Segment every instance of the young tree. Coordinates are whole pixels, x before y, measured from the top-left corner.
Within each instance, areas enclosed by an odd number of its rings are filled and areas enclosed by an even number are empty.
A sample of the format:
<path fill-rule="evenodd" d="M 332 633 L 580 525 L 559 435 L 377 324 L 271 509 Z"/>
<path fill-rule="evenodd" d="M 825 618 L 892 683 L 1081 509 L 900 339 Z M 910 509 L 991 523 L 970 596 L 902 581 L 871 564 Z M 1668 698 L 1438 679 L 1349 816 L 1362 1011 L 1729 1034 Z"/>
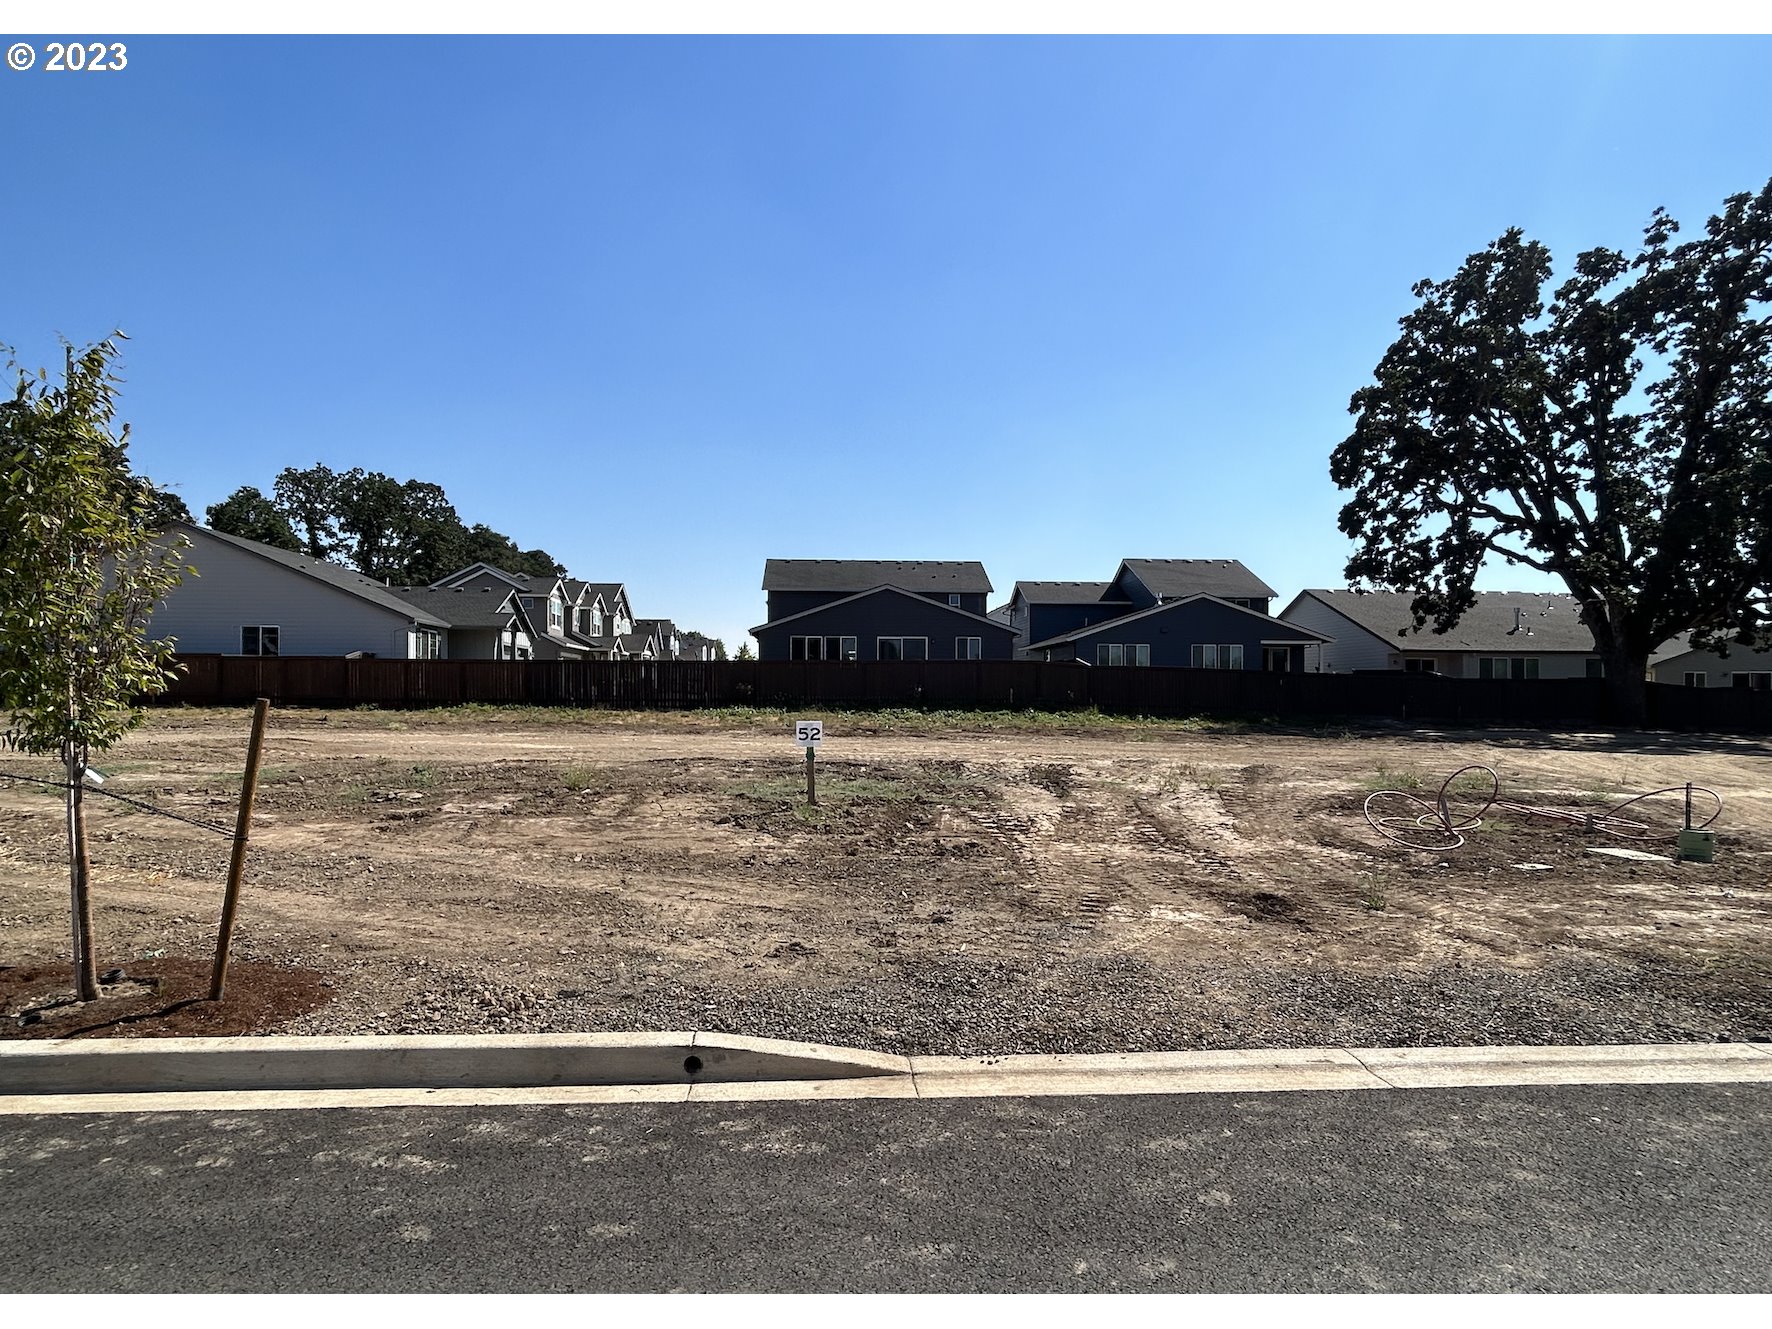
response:
<path fill-rule="evenodd" d="M 10 715 L 16 745 L 28 752 L 58 755 L 66 776 L 65 804 L 70 862 L 71 907 L 76 991 L 82 1001 L 98 996 L 83 800 L 84 778 L 91 752 L 104 750 L 142 721 L 137 699 L 163 690 L 173 671 L 171 642 L 147 640 L 146 627 L 152 608 L 181 580 L 183 539 L 165 540 L 141 516 L 154 507 L 154 486 L 130 473 L 126 452 L 128 426 L 112 435 L 117 380 L 110 371 L 118 351 L 113 338 L 78 352 L 69 346 L 65 383 L 54 389 L 41 372 L 33 382 L 8 355 L 8 370 L 16 379 L 14 395 L 0 404 L 0 701 Z"/>
<path fill-rule="evenodd" d="M 287 517 L 273 502 L 253 486 L 242 486 L 219 503 L 210 506 L 206 511 L 207 524 L 214 530 L 293 552 L 301 552 L 305 547 Z"/>
<path fill-rule="evenodd" d="M 1732 195 L 1698 238 L 1675 245 L 1676 221 L 1658 208 L 1634 257 L 1602 247 L 1577 255 L 1572 274 L 1543 301 L 1553 262 L 1547 248 L 1512 229 L 1444 281 L 1423 280 L 1413 290 L 1420 302 L 1377 367 L 1374 383 L 1353 394 L 1354 431 L 1332 454 L 1331 476 L 1354 496 L 1342 509 L 1339 526 L 1358 546 L 1345 571 L 1352 582 L 1415 591 L 1415 623 L 1446 631 L 1474 604 L 1473 580 L 1490 555 L 1557 575 L 1575 597 L 1605 665 L 1619 722 L 1639 725 L 1645 714 L 1647 658 L 1660 643 L 1687 631 L 1698 647 L 1760 640 L 1772 616 L 1772 181 L 1757 194 Z"/>
<path fill-rule="evenodd" d="M 751 661 L 757 658 L 748 640 L 740 645 L 736 654 L 733 658 L 738 661 Z"/>

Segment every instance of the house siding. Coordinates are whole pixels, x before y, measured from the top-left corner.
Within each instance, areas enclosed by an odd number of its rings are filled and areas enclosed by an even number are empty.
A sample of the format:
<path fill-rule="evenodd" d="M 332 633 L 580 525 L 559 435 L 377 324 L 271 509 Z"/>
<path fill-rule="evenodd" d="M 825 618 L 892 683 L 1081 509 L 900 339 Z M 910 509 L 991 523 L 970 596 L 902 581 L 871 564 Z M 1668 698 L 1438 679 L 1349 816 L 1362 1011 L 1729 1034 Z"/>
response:
<path fill-rule="evenodd" d="M 790 660 L 792 636 L 851 636 L 857 638 L 857 660 L 877 660 L 877 639 L 881 636 L 927 637 L 929 660 L 952 660 L 956 637 L 978 636 L 983 659 L 1006 660 L 1013 658 L 1014 633 L 1007 625 L 961 617 L 945 607 L 945 593 L 938 604 L 913 594 L 882 593 L 810 613 L 791 622 L 766 624 L 755 631 L 760 660 Z"/>
<path fill-rule="evenodd" d="M 1390 663 L 1394 649 L 1314 596 L 1301 595 L 1279 615 L 1279 619 L 1333 638 L 1332 642 L 1306 651 L 1307 666 L 1314 659 L 1320 666 L 1312 672 L 1345 673 L 1360 670 L 1383 670 L 1395 667 Z"/>
<path fill-rule="evenodd" d="M 1087 626 L 1100 624 L 1133 612 L 1126 603 L 1086 602 L 1067 604 L 1036 604 L 1029 606 L 1028 619 L 1031 625 L 1031 635 L 1017 644 L 1024 648 L 1031 642 L 1036 642 L 1067 634 Z"/>
<path fill-rule="evenodd" d="M 1653 667 L 1654 681 L 1678 685 L 1683 684 L 1685 672 L 1703 672 L 1707 675 L 1705 687 L 1733 686 L 1733 674 L 1737 672 L 1772 672 L 1772 651 L 1750 651 L 1740 646 L 1732 646 L 1727 657 L 1720 657 L 1711 651 L 1689 651 L 1664 661 Z"/>
<path fill-rule="evenodd" d="M 199 530 L 188 530 L 192 545 L 185 559 L 200 575 L 186 578 L 157 608 L 148 627 L 155 639 L 174 639 L 180 653 L 240 655 L 242 626 L 273 625 L 279 628 L 279 655 L 338 656 L 362 652 L 385 658 L 411 658 L 413 619 L 212 537 Z M 443 631 L 444 651 L 448 650 L 448 633 Z"/>
<path fill-rule="evenodd" d="M 1243 646 L 1244 670 L 1263 669 L 1263 643 L 1282 635 L 1283 630 L 1275 620 L 1255 617 L 1251 613 L 1208 599 L 1174 603 L 1173 607 L 1134 621 L 1112 621 L 1074 641 L 1052 649 L 1052 659 L 1076 659 L 1095 664 L 1098 644 L 1148 644 L 1151 666 L 1190 667 L 1192 646 L 1196 644 L 1235 644 Z M 1289 666 L 1294 673 L 1303 669 L 1303 647 L 1295 644 L 1289 648 Z"/>

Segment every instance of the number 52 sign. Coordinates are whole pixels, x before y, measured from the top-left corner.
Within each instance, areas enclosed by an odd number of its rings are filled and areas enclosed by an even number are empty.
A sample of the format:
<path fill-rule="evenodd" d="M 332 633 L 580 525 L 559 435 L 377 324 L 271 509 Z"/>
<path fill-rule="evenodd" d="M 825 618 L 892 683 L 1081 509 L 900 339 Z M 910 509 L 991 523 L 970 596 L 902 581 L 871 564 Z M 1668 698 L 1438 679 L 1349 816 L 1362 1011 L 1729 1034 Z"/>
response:
<path fill-rule="evenodd" d="M 795 721 L 795 741 L 797 745 L 808 748 L 813 748 L 821 744 L 823 733 L 823 721 L 819 719 L 801 719 Z"/>

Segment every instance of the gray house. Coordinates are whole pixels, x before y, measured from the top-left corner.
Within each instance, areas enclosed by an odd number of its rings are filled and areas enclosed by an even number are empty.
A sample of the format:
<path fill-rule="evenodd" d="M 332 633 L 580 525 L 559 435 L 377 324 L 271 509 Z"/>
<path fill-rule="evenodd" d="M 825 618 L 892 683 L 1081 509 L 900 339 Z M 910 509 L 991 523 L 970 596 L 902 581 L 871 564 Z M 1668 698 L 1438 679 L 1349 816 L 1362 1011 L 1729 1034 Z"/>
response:
<path fill-rule="evenodd" d="M 391 587 L 396 597 L 449 625 L 449 657 L 459 659 L 529 660 L 535 657 L 533 642 L 535 634 L 515 592 L 501 587 L 483 586 L 476 588 L 439 589 L 431 587 Z"/>
<path fill-rule="evenodd" d="M 440 658 L 448 655 L 450 623 L 435 612 L 402 598 L 383 584 L 349 568 L 190 524 L 173 522 L 166 527 L 169 535 L 184 535 L 192 544 L 186 561 L 198 571 L 172 590 L 154 613 L 149 626 L 155 638 L 175 640 L 178 651 L 187 654 L 344 656 L 358 654 L 389 658 Z"/>
<path fill-rule="evenodd" d="M 1650 678 L 1658 682 L 1695 687 L 1729 687 L 1763 691 L 1772 690 L 1772 650 L 1754 650 L 1739 644 L 1728 645 L 1726 656 L 1712 650 L 1701 651 L 1690 648 L 1687 634 L 1683 634 L 1659 649 L 1650 659 Z"/>
<path fill-rule="evenodd" d="M 1591 631 L 1580 620 L 1578 602 L 1570 595 L 1521 592 L 1485 592 L 1448 634 L 1435 633 L 1430 622 L 1417 631 L 1412 624 L 1412 592 L 1306 589 L 1281 612 L 1280 619 L 1320 632 L 1331 638 L 1306 665 L 1322 672 L 1394 670 L 1473 678 L 1571 678 L 1604 676 Z"/>
<path fill-rule="evenodd" d="M 1323 644 L 1323 634 L 1272 618 L 1267 611 L 1275 592 L 1236 559 L 1127 559 L 1108 582 L 1018 582 L 1008 608 L 1017 635 L 1017 658 L 1054 661 L 1073 660 L 1097 666 L 1160 666 L 1297 672 L 1303 669 L 1305 650 Z"/>
<path fill-rule="evenodd" d="M 981 563 L 973 561 L 936 561 L 768 559 L 762 586 L 768 597 L 768 622 L 751 629 L 761 660 L 829 659 L 857 661 L 1011 659 L 1015 631 L 1010 625 L 986 615 L 986 599 L 992 587 Z"/>

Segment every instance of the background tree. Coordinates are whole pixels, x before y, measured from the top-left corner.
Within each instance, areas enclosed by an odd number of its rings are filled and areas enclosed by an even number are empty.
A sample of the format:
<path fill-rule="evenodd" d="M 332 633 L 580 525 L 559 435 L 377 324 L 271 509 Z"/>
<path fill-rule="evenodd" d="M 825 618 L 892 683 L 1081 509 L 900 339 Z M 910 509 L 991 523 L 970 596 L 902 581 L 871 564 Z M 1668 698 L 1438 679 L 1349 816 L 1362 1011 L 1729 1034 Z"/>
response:
<path fill-rule="evenodd" d="M 137 508 L 137 516 L 150 530 L 160 531 L 173 522 L 193 523 L 194 519 L 183 497 L 161 488 L 143 476 L 143 484 L 140 490 L 143 497 Z"/>
<path fill-rule="evenodd" d="M 756 656 L 748 640 L 740 645 L 734 659 L 740 661 L 748 661 L 755 660 Z"/>
<path fill-rule="evenodd" d="M 52 389 L 41 372 L 33 382 L 7 355 L 16 390 L 0 406 L 0 701 L 10 715 L 15 745 L 27 752 L 58 755 L 65 773 L 75 982 L 80 1000 L 98 996 L 82 781 L 91 752 L 104 750 L 142 721 L 137 699 L 163 690 L 173 671 L 171 642 L 147 640 L 148 615 L 181 578 L 182 537 L 166 542 L 140 516 L 155 507 L 155 486 L 131 474 L 126 455 L 128 428 L 113 436 L 116 382 L 110 368 L 118 352 L 113 339 L 77 352 L 70 346 L 64 386 Z"/>
<path fill-rule="evenodd" d="M 1658 208 L 1634 257 L 1604 247 L 1585 251 L 1545 305 L 1552 260 L 1547 248 L 1512 229 L 1444 281 L 1423 280 L 1413 290 L 1420 303 L 1350 408 L 1357 425 L 1330 460 L 1333 480 L 1355 495 L 1342 509 L 1339 527 L 1358 544 L 1345 570 L 1350 581 L 1415 592 L 1415 621 L 1444 632 L 1475 602 L 1472 581 L 1490 556 L 1555 574 L 1578 602 L 1605 666 L 1620 723 L 1642 722 L 1647 658 L 1663 641 L 1690 631 L 1695 647 L 1761 640 L 1772 615 L 1772 181 L 1757 194 L 1732 195 L 1698 238 L 1675 245 L 1678 223 Z"/>
<path fill-rule="evenodd" d="M 303 552 L 304 545 L 286 516 L 273 502 L 254 487 L 244 485 L 219 503 L 206 509 L 207 524 L 214 530 L 294 552 Z"/>
<path fill-rule="evenodd" d="M 273 486 L 274 502 L 300 539 L 302 548 L 315 560 L 331 560 L 347 546 L 337 527 L 339 508 L 339 477 L 326 466 L 318 464 L 305 470 L 289 467 L 278 473 Z"/>

